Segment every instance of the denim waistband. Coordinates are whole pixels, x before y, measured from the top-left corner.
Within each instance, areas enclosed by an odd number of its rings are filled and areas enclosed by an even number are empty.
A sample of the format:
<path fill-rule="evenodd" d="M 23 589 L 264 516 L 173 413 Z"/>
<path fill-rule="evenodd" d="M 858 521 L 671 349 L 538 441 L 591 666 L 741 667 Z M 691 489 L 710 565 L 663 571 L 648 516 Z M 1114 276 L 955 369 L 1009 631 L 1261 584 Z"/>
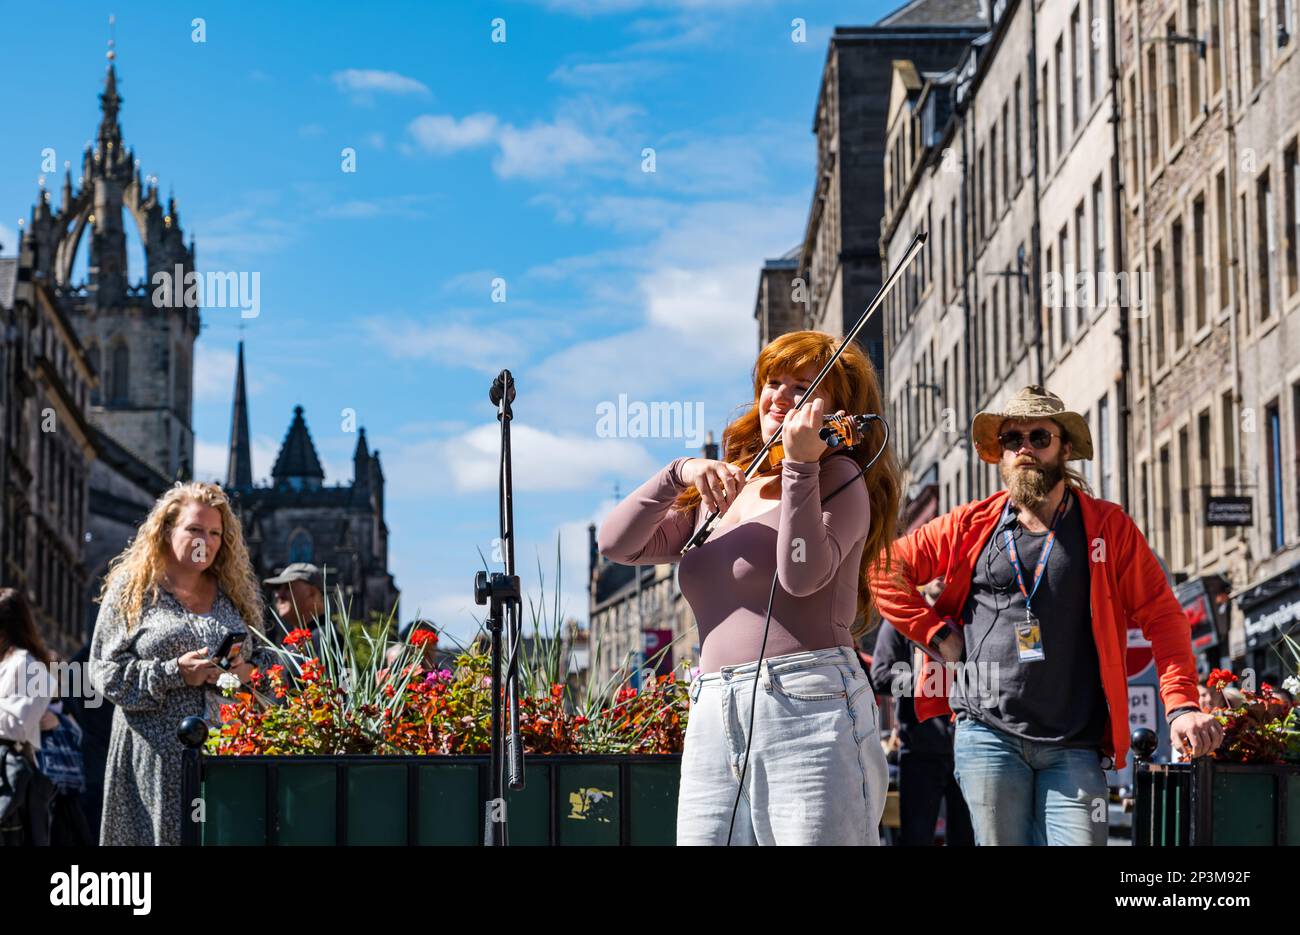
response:
<path fill-rule="evenodd" d="M 800 652 L 765 658 L 763 663 L 769 671 L 779 673 L 839 663 L 849 664 L 855 671 L 862 672 L 855 651 L 842 645 L 823 649 Z M 755 662 L 721 667 L 717 672 L 705 673 L 697 676 L 696 681 L 703 682 L 719 681 L 730 682 L 754 677 L 759 670 L 759 662 Z"/>

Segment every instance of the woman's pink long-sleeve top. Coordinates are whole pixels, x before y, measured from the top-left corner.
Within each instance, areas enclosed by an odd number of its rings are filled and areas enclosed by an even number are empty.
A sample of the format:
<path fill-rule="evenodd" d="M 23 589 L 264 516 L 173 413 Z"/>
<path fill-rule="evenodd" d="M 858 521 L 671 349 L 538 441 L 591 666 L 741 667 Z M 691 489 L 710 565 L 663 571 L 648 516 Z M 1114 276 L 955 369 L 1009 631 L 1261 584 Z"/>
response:
<path fill-rule="evenodd" d="M 688 458 L 674 460 L 616 506 L 600 526 L 597 545 L 603 556 L 626 565 L 680 563 L 679 584 L 696 617 L 701 643 L 701 672 L 755 661 L 759 654 L 766 608 L 774 569 L 778 578 L 765 657 L 853 644 L 849 631 L 856 614 L 860 560 L 871 520 L 867 488 L 860 479 L 823 505 L 822 500 L 854 476 L 859 466 L 847 456 L 829 454 L 817 462 L 782 461 L 780 505 L 712 535 L 706 543 L 683 556 L 679 553 L 703 518 L 700 507 L 684 512 L 671 509 L 674 500 L 686 488 L 676 471 Z"/>

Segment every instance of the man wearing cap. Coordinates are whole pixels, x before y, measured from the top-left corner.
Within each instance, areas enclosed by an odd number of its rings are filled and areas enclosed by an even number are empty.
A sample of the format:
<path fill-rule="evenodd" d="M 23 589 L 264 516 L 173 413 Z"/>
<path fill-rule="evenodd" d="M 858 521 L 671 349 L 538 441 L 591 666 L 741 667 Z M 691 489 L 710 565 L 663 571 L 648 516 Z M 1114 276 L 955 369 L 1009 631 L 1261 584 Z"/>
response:
<path fill-rule="evenodd" d="M 919 719 L 955 713 L 954 770 L 970 810 L 977 844 L 1106 844 L 1108 791 L 1103 770 L 1123 767 L 1128 747 L 1127 629 L 1140 628 L 1151 644 L 1174 746 L 1198 757 L 1214 750 L 1223 737 L 1218 721 L 1200 711 L 1188 622 L 1144 536 L 1118 505 L 1090 496 L 1085 479 L 1066 462 L 1093 457 L 1088 422 L 1041 386 L 1028 386 L 1015 395 L 1001 412 L 979 412 L 972 424 L 973 441 L 982 461 L 999 464 L 1005 490 L 942 515 L 894 544 L 893 569 L 873 574 L 873 588 L 882 617 L 947 663 L 946 677 L 930 659 L 923 665 L 915 707 Z M 932 607 L 916 589 L 940 576 L 945 586 Z"/>
<path fill-rule="evenodd" d="M 286 566 L 278 575 L 264 580 L 264 584 L 273 587 L 273 608 L 286 631 L 278 633 L 278 639 L 283 639 L 287 632 L 299 629 L 308 629 L 312 634 L 313 652 L 319 659 L 325 608 L 323 571 L 312 563 L 298 562 Z"/>

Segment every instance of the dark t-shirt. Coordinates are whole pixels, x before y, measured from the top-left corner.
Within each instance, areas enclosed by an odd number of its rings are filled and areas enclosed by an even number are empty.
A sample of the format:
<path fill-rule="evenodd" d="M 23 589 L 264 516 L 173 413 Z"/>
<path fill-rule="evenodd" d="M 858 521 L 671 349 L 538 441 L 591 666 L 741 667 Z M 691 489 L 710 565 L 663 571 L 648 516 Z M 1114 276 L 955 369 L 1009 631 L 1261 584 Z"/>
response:
<path fill-rule="evenodd" d="M 971 592 L 962 613 L 967 663 L 952 690 L 952 709 L 1017 737 L 1075 747 L 1101 746 L 1109 714 L 1100 678 L 1099 662 L 1091 627 L 1089 549 L 1077 499 L 1071 495 L 1069 508 L 1056 526 L 1056 539 L 1032 602 L 1033 613 L 1039 619 L 1044 659 L 1022 663 L 1017 648 L 1016 625 L 1026 620 L 1025 598 L 1017 584 L 1003 530 L 1011 528 L 1026 588 L 1032 591 L 1035 568 L 1048 535 L 1030 533 L 1013 520 L 1007 510 L 982 550 L 973 575 Z"/>

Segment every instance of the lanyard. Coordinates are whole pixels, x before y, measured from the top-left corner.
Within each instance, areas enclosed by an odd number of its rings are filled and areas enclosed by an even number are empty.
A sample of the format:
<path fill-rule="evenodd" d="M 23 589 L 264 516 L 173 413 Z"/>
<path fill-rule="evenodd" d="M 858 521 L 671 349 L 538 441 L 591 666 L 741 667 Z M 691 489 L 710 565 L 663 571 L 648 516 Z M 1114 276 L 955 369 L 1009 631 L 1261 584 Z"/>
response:
<path fill-rule="evenodd" d="M 1026 601 L 1026 611 L 1029 611 L 1031 602 L 1044 573 L 1048 557 L 1054 544 L 1056 527 L 1068 507 L 1070 493 L 1067 489 L 1057 509 L 1036 565 L 1031 589 L 1026 589 L 1022 567 L 1018 557 L 1013 536 L 1009 529 L 1004 531 L 1008 553 L 1020 590 Z"/>

